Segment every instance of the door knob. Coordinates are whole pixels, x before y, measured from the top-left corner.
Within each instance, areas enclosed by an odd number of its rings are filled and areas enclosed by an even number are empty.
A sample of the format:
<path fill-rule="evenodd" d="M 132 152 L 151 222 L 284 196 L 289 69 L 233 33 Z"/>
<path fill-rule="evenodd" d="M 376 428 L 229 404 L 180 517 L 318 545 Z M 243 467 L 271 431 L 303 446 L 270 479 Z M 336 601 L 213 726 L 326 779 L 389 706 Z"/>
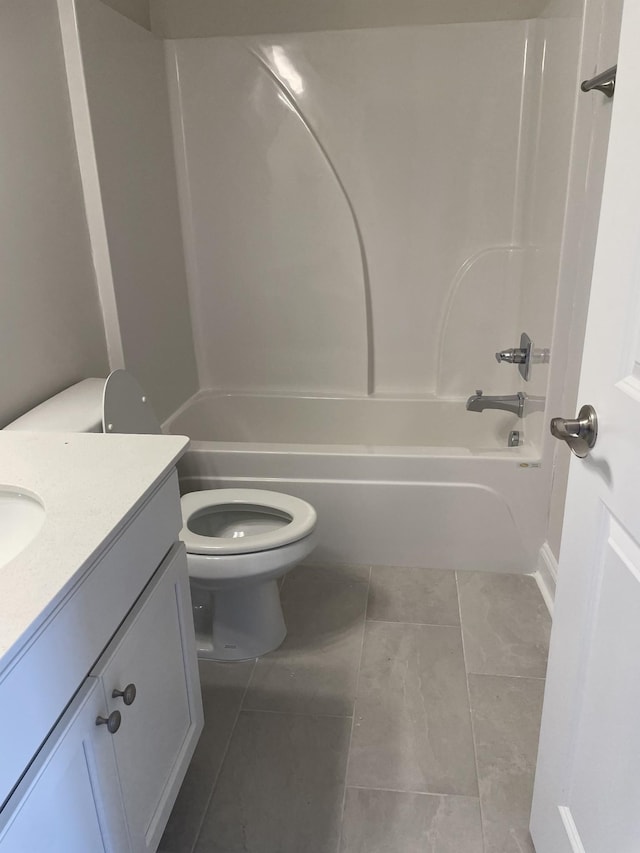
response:
<path fill-rule="evenodd" d="M 580 410 L 577 419 L 552 418 L 550 425 L 550 431 L 554 437 L 565 441 L 576 456 L 580 458 L 585 458 L 596 443 L 598 431 L 598 421 L 595 409 L 589 405 L 584 405 Z"/>

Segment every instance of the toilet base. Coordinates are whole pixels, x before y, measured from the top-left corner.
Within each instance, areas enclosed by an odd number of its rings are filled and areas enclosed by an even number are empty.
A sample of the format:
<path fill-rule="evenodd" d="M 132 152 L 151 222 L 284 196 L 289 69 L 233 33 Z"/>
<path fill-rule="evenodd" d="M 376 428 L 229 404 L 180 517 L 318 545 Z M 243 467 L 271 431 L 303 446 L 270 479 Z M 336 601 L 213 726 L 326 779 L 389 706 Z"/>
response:
<path fill-rule="evenodd" d="M 286 637 L 286 629 L 281 606 L 277 578 L 261 582 L 235 586 L 227 590 L 211 590 L 192 583 L 191 589 L 196 637 L 197 654 L 198 658 L 222 661 L 239 661 L 259 657 L 279 647 Z"/>

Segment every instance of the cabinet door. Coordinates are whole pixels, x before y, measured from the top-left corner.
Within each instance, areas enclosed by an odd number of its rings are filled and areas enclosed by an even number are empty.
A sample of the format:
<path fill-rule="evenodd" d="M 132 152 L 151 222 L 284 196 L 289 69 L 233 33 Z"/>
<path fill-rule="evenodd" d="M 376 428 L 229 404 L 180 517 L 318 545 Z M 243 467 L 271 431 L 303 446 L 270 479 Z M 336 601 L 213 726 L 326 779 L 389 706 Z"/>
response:
<path fill-rule="evenodd" d="M 49 737 L 34 762 L 0 814 L 0 853 L 125 853 L 130 850 L 113 748 L 114 735 L 110 734 L 105 725 L 96 725 L 96 717 L 105 715 L 106 703 L 102 684 L 96 679 L 89 678 Z"/>
<path fill-rule="evenodd" d="M 186 557 L 183 545 L 177 544 L 170 552 L 99 662 L 94 673 L 102 678 L 110 711 L 119 710 L 122 715 L 122 724 L 113 742 L 132 848 L 134 852 L 155 851 L 188 766 L 203 725 L 202 708 Z M 113 696 L 114 691 L 123 691 L 128 684 L 135 684 L 135 699 L 127 706 L 122 697 Z"/>

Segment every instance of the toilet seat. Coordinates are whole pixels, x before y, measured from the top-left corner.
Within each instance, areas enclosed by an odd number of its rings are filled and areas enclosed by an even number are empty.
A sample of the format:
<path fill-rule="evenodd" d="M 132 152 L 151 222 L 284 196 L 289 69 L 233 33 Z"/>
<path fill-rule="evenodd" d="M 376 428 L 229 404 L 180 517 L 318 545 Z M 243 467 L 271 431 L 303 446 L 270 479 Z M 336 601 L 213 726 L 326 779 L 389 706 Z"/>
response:
<path fill-rule="evenodd" d="M 314 508 L 305 501 L 289 495 L 260 489 L 230 489 L 223 488 L 188 493 L 181 498 L 183 526 L 180 536 L 190 554 L 215 555 L 253 553 L 275 549 L 302 539 L 311 534 L 315 526 L 317 517 Z M 219 535 L 203 535 L 193 530 L 189 523 L 196 527 L 198 518 L 209 518 L 219 513 L 222 517 L 225 511 L 231 514 L 245 514 L 250 522 L 255 522 L 259 532 L 252 533 L 240 530 L 231 536 Z"/>

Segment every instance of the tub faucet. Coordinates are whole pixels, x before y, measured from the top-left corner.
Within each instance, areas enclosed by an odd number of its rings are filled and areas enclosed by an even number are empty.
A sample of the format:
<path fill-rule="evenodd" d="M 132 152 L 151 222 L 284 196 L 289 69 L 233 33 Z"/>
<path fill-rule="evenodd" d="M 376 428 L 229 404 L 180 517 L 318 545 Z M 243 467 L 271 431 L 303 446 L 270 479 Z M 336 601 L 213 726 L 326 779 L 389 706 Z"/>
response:
<path fill-rule="evenodd" d="M 495 409 L 504 410 L 514 414 L 522 419 L 524 412 L 524 407 L 526 396 L 522 391 L 514 395 L 496 396 L 484 396 L 482 390 L 476 390 L 475 394 L 469 397 L 466 403 L 466 409 L 469 411 L 481 412 L 487 409 Z"/>

